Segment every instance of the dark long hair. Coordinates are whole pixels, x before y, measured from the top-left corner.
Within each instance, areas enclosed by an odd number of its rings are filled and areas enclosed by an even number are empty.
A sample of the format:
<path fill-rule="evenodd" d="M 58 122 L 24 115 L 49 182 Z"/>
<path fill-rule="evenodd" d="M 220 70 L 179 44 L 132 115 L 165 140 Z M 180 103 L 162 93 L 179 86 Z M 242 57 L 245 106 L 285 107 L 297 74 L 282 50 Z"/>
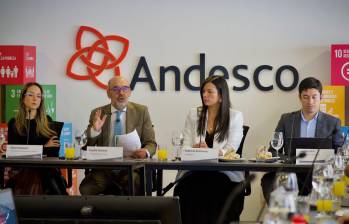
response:
<path fill-rule="evenodd" d="M 202 103 L 202 107 L 198 110 L 197 133 L 200 135 L 204 135 L 205 129 L 206 115 L 208 108 L 204 103 L 203 98 L 203 91 L 204 87 L 207 83 L 211 83 L 215 85 L 220 96 L 222 101 L 220 104 L 219 110 L 214 122 L 214 132 L 217 137 L 218 142 L 221 142 L 228 138 L 228 134 L 230 121 L 230 111 L 231 105 L 229 95 L 229 91 L 228 86 L 226 80 L 222 76 L 212 75 L 207 78 L 201 86 L 200 92 Z"/>
<path fill-rule="evenodd" d="M 21 135 L 25 135 L 25 134 L 27 127 L 27 123 L 26 119 L 27 117 L 27 113 L 24 102 L 24 98 L 27 91 L 31 86 L 37 86 L 40 90 L 42 98 L 41 99 L 40 105 L 37 111 L 35 118 L 37 124 L 37 128 L 36 129 L 37 135 L 40 135 L 49 138 L 57 134 L 56 133 L 56 132 L 49 128 L 44 104 L 43 89 L 41 85 L 35 82 L 30 82 L 32 83 L 27 83 L 23 88 L 21 93 L 20 100 L 19 110 L 16 116 L 15 121 L 15 125 L 17 132 Z"/>

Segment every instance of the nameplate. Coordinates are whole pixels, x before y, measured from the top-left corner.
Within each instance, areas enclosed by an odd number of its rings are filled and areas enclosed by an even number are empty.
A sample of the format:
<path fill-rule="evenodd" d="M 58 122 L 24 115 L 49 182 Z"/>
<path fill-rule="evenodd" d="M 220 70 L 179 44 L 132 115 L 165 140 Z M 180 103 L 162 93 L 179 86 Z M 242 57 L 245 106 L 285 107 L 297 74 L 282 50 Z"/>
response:
<path fill-rule="evenodd" d="M 296 157 L 301 153 L 305 152 L 305 157 L 296 159 L 296 164 L 310 164 L 314 162 L 318 163 L 321 162 L 325 162 L 334 156 L 334 150 L 332 149 L 296 149 Z M 317 153 L 317 151 L 319 151 L 317 157 L 316 155 Z M 316 156 L 316 160 L 315 157 L 315 155 Z"/>
<path fill-rule="evenodd" d="M 88 146 L 87 148 L 86 155 L 86 159 L 89 160 L 99 160 L 110 159 L 123 158 L 123 148 L 121 147 L 111 147 L 93 146 Z"/>
<path fill-rule="evenodd" d="M 6 158 L 29 158 L 27 159 L 36 158 L 40 159 L 42 158 L 43 150 L 43 146 L 41 145 L 7 145 L 6 156 Z"/>
<path fill-rule="evenodd" d="M 218 149 L 206 148 L 183 148 L 181 155 L 181 161 L 194 161 L 207 160 L 218 159 L 218 155 L 219 153 Z"/>

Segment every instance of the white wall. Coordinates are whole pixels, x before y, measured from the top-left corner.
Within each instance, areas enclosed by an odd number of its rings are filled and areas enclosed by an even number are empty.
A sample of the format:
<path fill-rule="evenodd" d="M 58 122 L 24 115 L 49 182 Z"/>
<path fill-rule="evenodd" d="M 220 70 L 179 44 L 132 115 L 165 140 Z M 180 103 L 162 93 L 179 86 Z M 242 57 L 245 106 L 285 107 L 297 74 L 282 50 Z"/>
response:
<path fill-rule="evenodd" d="M 131 77 L 140 56 L 146 57 L 157 87 L 159 89 L 159 66 L 176 65 L 181 69 L 182 75 L 187 67 L 199 63 L 199 53 L 206 53 L 206 71 L 216 64 L 225 66 L 231 72 L 232 68 L 240 63 L 250 66 L 246 74 L 252 82 L 252 74 L 257 65 L 268 64 L 274 67 L 273 72 L 263 73 L 262 84 L 273 82 L 276 68 L 287 63 L 297 68 L 302 78 L 311 75 L 317 77 L 325 84 L 330 84 L 330 62 L 329 45 L 333 43 L 348 43 L 349 32 L 347 28 L 349 1 L 341 0 L 311 0 L 307 1 L 299 0 L 288 1 L 256 0 L 189 1 L 185 0 L 170 1 L 110 0 L 68 0 L 53 1 L 41 0 L 0 0 L 0 45 L 37 45 L 37 80 L 43 84 L 56 84 L 58 96 L 57 101 L 57 120 L 72 121 L 75 128 L 83 129 L 87 124 L 89 112 L 92 108 L 108 102 L 105 92 L 88 81 L 82 82 L 71 79 L 65 75 L 67 62 L 74 52 L 75 37 L 79 26 L 84 25 L 94 27 L 105 35 L 112 34 L 124 36 L 130 40 L 130 50 L 121 65 L 121 70 L 125 76 Z M 283 92 L 276 88 L 270 92 L 261 92 L 252 84 L 246 92 L 231 92 L 231 99 L 235 108 L 243 112 L 246 124 L 251 126 L 245 145 L 245 157 L 253 156 L 257 146 L 267 142 L 282 112 L 298 109 L 297 91 Z M 133 92 L 132 100 L 149 106 L 158 142 L 169 145 L 171 131 L 183 128 L 185 116 L 189 108 L 200 103 L 199 93 L 186 90 L 182 81 L 182 92 L 174 92 L 171 83 L 167 83 L 168 92 L 151 92 L 148 85 L 138 84 Z M 246 215 L 253 219 L 257 204 L 250 203 Z M 229 83 L 238 85 L 242 84 L 230 75 Z M 249 200 L 259 200 L 260 195 L 257 191 Z"/>

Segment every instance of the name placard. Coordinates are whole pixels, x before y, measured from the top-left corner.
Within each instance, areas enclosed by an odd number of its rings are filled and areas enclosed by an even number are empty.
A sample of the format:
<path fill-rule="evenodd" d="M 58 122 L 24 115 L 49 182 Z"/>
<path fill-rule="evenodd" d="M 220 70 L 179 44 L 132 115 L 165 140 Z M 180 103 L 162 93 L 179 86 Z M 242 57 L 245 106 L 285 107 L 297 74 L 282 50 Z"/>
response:
<path fill-rule="evenodd" d="M 334 156 L 334 150 L 332 149 L 319 149 L 318 156 L 317 154 L 316 160 L 315 157 L 317 153 L 318 149 L 296 149 L 296 156 L 303 152 L 306 154 L 304 158 L 297 158 L 296 160 L 296 164 L 309 164 L 313 162 L 325 162 L 326 161 Z M 315 161 L 313 160 L 315 159 Z"/>
<path fill-rule="evenodd" d="M 88 146 L 87 148 L 86 155 L 86 159 L 89 160 L 101 160 L 108 159 L 123 158 L 123 147 L 111 147 L 93 146 Z"/>
<path fill-rule="evenodd" d="M 6 158 L 26 158 L 30 159 L 33 158 L 37 158 L 41 159 L 42 158 L 43 150 L 43 146 L 41 145 L 7 145 L 6 156 Z"/>
<path fill-rule="evenodd" d="M 218 149 L 208 148 L 183 148 L 181 155 L 181 160 L 184 161 L 194 161 L 207 160 L 218 159 L 219 151 Z"/>

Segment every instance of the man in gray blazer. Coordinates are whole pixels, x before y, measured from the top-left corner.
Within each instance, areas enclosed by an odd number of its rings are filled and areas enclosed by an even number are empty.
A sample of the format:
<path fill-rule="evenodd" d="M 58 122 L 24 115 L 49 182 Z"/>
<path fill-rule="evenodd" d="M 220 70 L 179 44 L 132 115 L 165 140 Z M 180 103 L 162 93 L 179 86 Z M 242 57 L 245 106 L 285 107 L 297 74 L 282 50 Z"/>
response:
<path fill-rule="evenodd" d="M 111 101 L 110 104 L 94 109 L 91 113 L 87 130 L 88 140 L 86 145 L 93 146 L 115 146 L 115 135 L 125 134 L 136 130 L 140 138 L 141 144 L 141 148 L 136 150 L 129 156 L 132 158 L 146 158 L 151 156 L 155 153 L 156 147 L 155 134 L 148 110 L 146 106 L 127 101 L 131 94 L 131 90 L 128 81 L 121 76 L 115 76 L 109 80 L 108 85 L 107 94 Z M 82 195 L 94 195 L 104 193 L 107 188 L 117 184 L 127 192 L 127 174 L 118 170 L 92 170 L 84 178 L 79 188 Z M 139 193 L 140 187 L 140 180 L 138 172 L 134 172 L 134 181 L 136 193 Z"/>
<path fill-rule="evenodd" d="M 343 144 L 343 140 L 340 129 L 340 119 L 320 111 L 320 101 L 322 97 L 322 85 L 320 81 L 312 77 L 307 78 L 303 79 L 299 85 L 299 98 L 301 105 L 301 109 L 291 113 L 287 113 L 282 115 L 275 130 L 277 132 L 283 132 L 284 139 L 291 138 L 332 138 L 332 146 L 335 150 Z M 275 178 L 275 173 L 267 173 L 262 178 L 261 183 L 264 197 L 268 203 L 269 198 Z M 310 180 L 305 183 L 306 179 L 306 174 L 297 174 L 299 190 L 303 189 L 302 195 L 307 195 L 311 190 L 311 182 Z M 289 146 L 284 144 L 284 155 L 288 154 Z M 296 154 L 294 152 L 289 155 Z"/>

